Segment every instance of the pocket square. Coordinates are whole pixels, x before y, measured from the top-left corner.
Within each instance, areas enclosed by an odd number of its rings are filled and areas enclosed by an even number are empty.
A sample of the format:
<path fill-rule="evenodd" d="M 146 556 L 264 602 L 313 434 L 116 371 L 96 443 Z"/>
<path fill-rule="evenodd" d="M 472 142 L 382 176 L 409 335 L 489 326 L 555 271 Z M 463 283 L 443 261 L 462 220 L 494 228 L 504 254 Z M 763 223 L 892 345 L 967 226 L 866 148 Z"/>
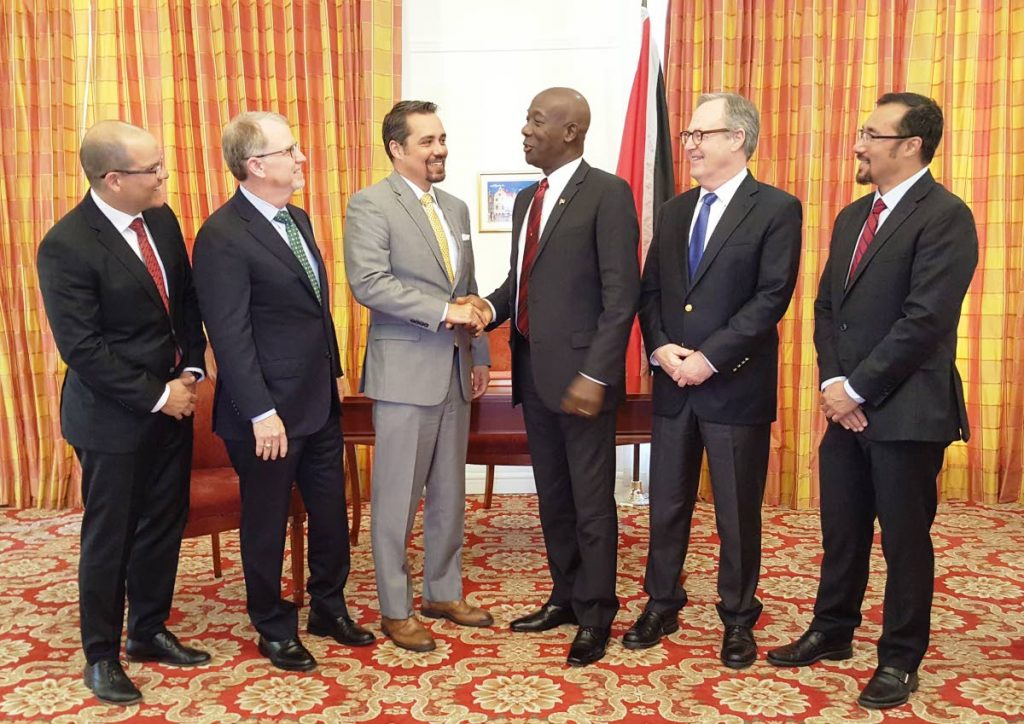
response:
<path fill-rule="evenodd" d="M 467 233 L 462 233 L 461 236 L 461 240 L 464 241 L 470 241 L 471 237 L 471 235 Z"/>

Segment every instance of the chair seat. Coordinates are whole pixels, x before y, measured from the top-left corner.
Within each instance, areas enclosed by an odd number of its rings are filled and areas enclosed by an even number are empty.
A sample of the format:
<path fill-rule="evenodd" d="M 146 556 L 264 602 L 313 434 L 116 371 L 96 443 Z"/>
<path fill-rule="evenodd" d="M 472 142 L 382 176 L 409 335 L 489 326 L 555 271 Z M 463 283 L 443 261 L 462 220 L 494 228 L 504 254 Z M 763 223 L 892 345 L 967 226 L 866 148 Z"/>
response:
<path fill-rule="evenodd" d="M 189 521 L 212 517 L 240 516 L 241 503 L 237 474 L 232 468 L 212 468 L 193 471 L 190 492 Z"/>

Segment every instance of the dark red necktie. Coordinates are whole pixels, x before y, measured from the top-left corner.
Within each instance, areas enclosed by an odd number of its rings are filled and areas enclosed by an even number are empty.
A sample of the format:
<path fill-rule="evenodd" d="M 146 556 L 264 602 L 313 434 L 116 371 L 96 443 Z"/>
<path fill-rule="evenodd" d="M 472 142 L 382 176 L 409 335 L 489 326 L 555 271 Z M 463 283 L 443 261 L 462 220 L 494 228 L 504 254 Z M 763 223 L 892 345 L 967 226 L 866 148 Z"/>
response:
<path fill-rule="evenodd" d="M 522 263 L 519 283 L 516 320 L 517 328 L 523 337 L 529 338 L 529 323 L 527 299 L 528 295 L 528 282 L 533 263 L 538 251 L 542 209 L 544 196 L 548 186 L 548 182 L 546 178 L 540 181 L 539 187 L 532 200 L 528 216 L 526 231 L 526 238 L 522 254 Z"/>
<path fill-rule="evenodd" d="M 142 218 L 135 218 L 128 227 L 136 234 L 142 258 L 147 270 L 155 285 L 166 312 L 170 315 L 169 300 L 162 273 L 159 264 L 145 228 Z M 175 364 L 179 364 L 181 360 L 181 350 L 176 346 Z"/>
<path fill-rule="evenodd" d="M 878 227 L 880 215 L 886 208 L 884 201 L 879 197 L 875 202 L 859 238 L 853 257 L 847 281 L 848 285 L 875 235 Z"/>

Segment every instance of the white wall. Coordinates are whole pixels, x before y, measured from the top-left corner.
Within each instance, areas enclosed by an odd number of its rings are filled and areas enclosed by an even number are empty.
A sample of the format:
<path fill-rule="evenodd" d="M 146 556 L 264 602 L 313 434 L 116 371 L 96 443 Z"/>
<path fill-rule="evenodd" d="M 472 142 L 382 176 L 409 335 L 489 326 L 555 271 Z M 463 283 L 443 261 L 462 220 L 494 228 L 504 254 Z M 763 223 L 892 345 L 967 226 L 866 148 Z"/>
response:
<path fill-rule="evenodd" d="M 511 241 L 509 233 L 478 233 L 478 173 L 536 170 L 523 161 L 521 128 L 530 102 L 539 90 L 553 86 L 574 87 L 587 98 L 593 115 L 584 156 L 591 165 L 615 172 L 626 106 L 638 58 L 641 28 L 640 0 L 516 0 L 490 3 L 484 0 L 404 0 L 403 5 L 402 98 L 436 101 L 448 138 L 447 178 L 441 187 L 466 201 L 471 210 L 478 283 L 484 295 L 496 287 L 507 275 Z M 533 490 L 529 468 L 499 468 L 495 487 L 503 492 Z M 667 0 L 649 1 L 653 40 L 662 48 Z M 632 463 L 632 449 L 620 450 L 620 476 L 625 486 Z M 482 488 L 482 471 L 471 467 L 467 485 L 472 492 Z"/>

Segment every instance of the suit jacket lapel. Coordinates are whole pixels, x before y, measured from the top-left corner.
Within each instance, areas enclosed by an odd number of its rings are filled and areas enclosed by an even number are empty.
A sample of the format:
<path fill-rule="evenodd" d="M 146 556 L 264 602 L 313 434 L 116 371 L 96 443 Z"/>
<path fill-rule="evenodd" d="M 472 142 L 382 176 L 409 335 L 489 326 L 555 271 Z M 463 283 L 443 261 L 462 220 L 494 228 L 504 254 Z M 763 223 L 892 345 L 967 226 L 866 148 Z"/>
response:
<path fill-rule="evenodd" d="M 161 262 L 165 273 L 169 305 L 172 313 L 175 307 L 178 290 L 176 284 L 178 278 L 179 264 L 178 251 L 174 241 L 174 237 L 156 217 L 152 211 L 145 211 L 142 215 L 148 228 L 152 233 L 151 238 Z"/>
<path fill-rule="evenodd" d="M 304 238 L 306 245 L 313 257 L 313 261 L 318 265 L 319 275 L 318 273 L 321 296 L 321 303 L 324 308 L 329 308 L 328 284 L 326 266 L 315 239 L 311 225 L 308 221 L 308 216 L 303 213 L 292 213 L 292 209 L 297 210 L 298 207 L 288 204 L 288 208 L 296 224 Z M 310 283 L 309 288 L 311 292 L 315 294 Z M 303 276 L 308 279 L 303 268 Z"/>
<path fill-rule="evenodd" d="M 566 185 L 560 197 L 555 203 L 543 229 L 538 244 L 538 251 L 533 263 L 535 267 L 538 258 L 542 255 L 547 243 L 572 200 L 585 180 L 590 167 L 585 161 L 581 161 L 579 166 Z"/>
<path fill-rule="evenodd" d="M 124 266 L 126 270 L 143 288 L 150 299 L 166 315 L 166 310 L 154 282 L 142 260 L 134 253 L 121 234 L 93 202 L 91 195 L 87 193 L 82 205 L 91 226 L 96 233 L 97 241 L 115 258 Z"/>
<path fill-rule="evenodd" d="M 847 293 L 863 274 L 873 258 L 905 220 L 915 211 L 920 200 L 925 197 L 934 185 L 934 180 L 930 172 L 926 172 L 907 192 L 892 210 L 877 231 L 875 236 L 865 252 L 854 274 L 846 288 Z M 867 196 L 872 205 L 874 195 Z M 859 238 L 860 228 L 855 235 Z M 852 248 L 849 257 L 852 261 Z M 865 222 L 868 216 L 864 214 Z"/>
<path fill-rule="evenodd" d="M 745 218 L 756 203 L 756 196 L 759 190 L 758 184 L 752 175 L 748 171 L 747 175 L 741 183 L 710 237 L 705 244 L 705 248 L 695 275 L 690 285 L 691 289 L 696 286 L 741 221 Z"/>
<path fill-rule="evenodd" d="M 428 249 L 435 259 L 442 274 L 447 278 L 447 274 L 436 238 L 423 207 L 408 184 L 396 171 L 387 180 L 398 197 L 399 202 L 407 212 L 420 231 Z"/>
<path fill-rule="evenodd" d="M 239 189 L 232 200 L 236 211 L 246 223 L 246 229 L 257 241 L 301 279 L 315 301 L 315 293 L 304 269 L 288 245 L 273 226 L 245 197 Z"/>
<path fill-rule="evenodd" d="M 438 202 L 454 241 L 455 245 L 458 250 L 457 268 L 453 269 L 454 279 L 453 286 L 457 286 L 465 269 L 466 254 L 462 254 L 461 243 L 462 234 L 464 230 L 460 228 L 456 210 L 452 205 L 450 196 L 437 190 L 436 194 Z"/>

